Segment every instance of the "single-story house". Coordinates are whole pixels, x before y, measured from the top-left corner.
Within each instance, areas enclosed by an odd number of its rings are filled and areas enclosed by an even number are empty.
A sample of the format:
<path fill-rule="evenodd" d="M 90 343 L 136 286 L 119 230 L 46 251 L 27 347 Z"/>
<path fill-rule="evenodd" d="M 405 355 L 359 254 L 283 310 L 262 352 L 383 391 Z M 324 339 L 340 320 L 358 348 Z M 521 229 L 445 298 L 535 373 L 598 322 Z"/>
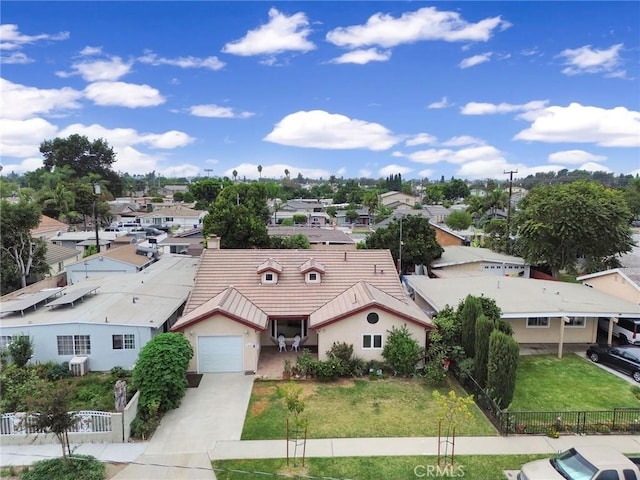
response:
<path fill-rule="evenodd" d="M 502 318 L 510 323 L 514 331 L 514 338 L 520 343 L 560 344 L 567 343 L 594 343 L 597 339 L 598 319 L 603 318 L 610 319 L 625 318 L 640 318 L 640 309 L 636 303 L 626 301 L 582 284 L 506 276 L 476 275 L 460 276 L 449 278 L 432 278 L 422 275 L 408 275 L 403 278 L 417 305 L 432 317 L 447 305 L 454 308 L 469 295 L 493 298 L 502 311 Z"/>
<path fill-rule="evenodd" d="M 274 210 L 271 214 L 270 221 L 270 225 L 280 225 L 284 219 L 288 219 L 295 220 L 296 216 L 304 216 L 306 219 L 304 225 L 319 227 L 323 227 L 331 222 L 331 218 L 327 213 L 323 212 L 290 211 Z"/>
<path fill-rule="evenodd" d="M 159 250 L 135 244 L 129 244 L 123 246 L 98 253 L 84 258 L 80 261 L 76 263 L 68 265 L 66 269 L 68 282 L 72 284 L 91 278 L 140 272 L 158 260 L 159 256 Z"/>
<path fill-rule="evenodd" d="M 372 219 L 370 214 L 367 208 L 360 208 L 355 210 L 357 214 L 357 218 L 353 220 L 347 217 L 348 210 L 337 210 L 335 214 L 336 224 L 338 227 L 347 226 L 367 226 L 372 223 Z"/>
<path fill-rule="evenodd" d="M 37 227 L 30 230 L 30 233 L 33 238 L 46 240 L 54 236 L 59 232 L 65 232 L 69 230 L 69 225 L 65 223 L 45 215 L 42 215 L 40 219 L 39 223 Z"/>
<path fill-rule="evenodd" d="M 325 212 L 325 204 L 316 199 L 292 199 L 278 206 L 278 211 L 287 212 L 293 212 L 303 214 Z"/>
<path fill-rule="evenodd" d="M 431 267 L 431 271 L 435 276 L 442 277 L 446 276 L 452 273 L 456 274 L 460 273 L 477 272 L 490 275 L 530 277 L 530 265 L 522 258 L 495 252 L 489 249 L 480 247 L 462 246 L 451 245 L 443 247 L 444 251 L 440 258 L 433 260 Z"/>
<path fill-rule="evenodd" d="M 71 248 L 77 248 L 82 254 L 88 245 L 95 245 L 95 231 L 88 230 L 86 231 L 74 231 L 70 232 L 66 231 L 60 231 L 49 238 L 49 241 L 54 244 Z M 109 249 L 111 244 L 116 237 L 126 234 L 123 232 L 106 232 L 101 229 L 98 233 L 98 237 L 102 251 Z M 81 245 L 79 245 L 83 242 L 87 242 Z"/>
<path fill-rule="evenodd" d="M 196 228 L 202 224 L 203 217 L 207 215 L 207 211 L 192 209 L 181 205 L 161 208 L 147 213 L 142 213 L 137 216 L 142 226 L 153 226 L 157 225 L 164 226 L 177 226 L 186 229 Z"/>
<path fill-rule="evenodd" d="M 171 237 L 164 239 L 157 244 L 159 250 L 163 251 L 165 253 L 190 255 L 191 256 L 199 256 L 203 250 L 203 237 Z"/>
<path fill-rule="evenodd" d="M 189 366 L 190 370 L 200 372 L 256 372 L 261 348 L 276 345 L 280 334 L 290 343 L 297 334 L 302 338 L 302 347 L 317 348 L 319 359 L 326 359 L 326 353 L 336 341 L 353 345 L 355 355 L 365 360 L 380 360 L 388 330 L 405 325 L 421 345 L 425 345 L 428 330 L 432 328 L 427 316 L 407 295 L 396 273 L 392 256 L 388 250 L 359 250 L 338 252 L 334 250 L 247 250 L 219 249 L 219 238 L 208 239 L 208 248 L 203 252 L 196 276 L 196 281 L 183 315 L 171 330 L 184 333 L 196 353 Z"/>
<path fill-rule="evenodd" d="M 611 295 L 640 305 L 640 268 L 616 268 L 577 277 L 577 280 L 584 284 Z"/>
<path fill-rule="evenodd" d="M 84 278 L 71 285 L 18 296 L 9 301 L 3 301 L 0 311 L 0 346 L 6 346 L 13 336 L 27 334 L 33 339 L 34 353 L 32 362 L 69 361 L 76 357 L 86 357 L 89 370 L 107 371 L 116 366 L 131 368 L 136 361 L 140 350 L 153 336 L 168 331 L 181 312 L 192 286 L 197 260 L 189 257 L 179 256 L 164 256 L 161 260 L 141 272 L 125 276 L 118 275 Z"/>
<path fill-rule="evenodd" d="M 274 236 L 288 237 L 294 235 L 304 235 L 308 240 L 312 250 L 326 249 L 331 248 L 331 249 L 356 250 L 356 243 L 348 234 L 341 230 L 334 228 L 319 228 L 303 226 L 297 227 L 268 226 L 268 235 Z"/>

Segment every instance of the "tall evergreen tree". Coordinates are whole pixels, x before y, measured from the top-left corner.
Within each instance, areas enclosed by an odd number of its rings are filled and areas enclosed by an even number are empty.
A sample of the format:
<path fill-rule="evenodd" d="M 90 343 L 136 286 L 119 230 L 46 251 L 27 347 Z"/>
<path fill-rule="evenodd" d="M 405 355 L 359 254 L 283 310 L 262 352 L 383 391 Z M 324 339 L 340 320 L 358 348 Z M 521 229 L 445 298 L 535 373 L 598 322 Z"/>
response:
<path fill-rule="evenodd" d="M 479 299 L 471 295 L 468 295 L 459 309 L 460 313 L 462 328 L 462 345 L 468 358 L 475 358 L 475 340 L 476 322 L 479 316 L 483 313 L 481 303 Z"/>
<path fill-rule="evenodd" d="M 515 390 L 516 380 L 516 373 L 519 355 L 519 346 L 516 340 L 509 336 L 498 330 L 494 330 L 491 334 L 489 340 L 489 349 L 487 373 L 487 390 L 500 408 L 506 408 L 511 404 Z"/>
<path fill-rule="evenodd" d="M 486 386 L 487 376 L 488 361 L 489 339 L 491 334 L 495 327 L 494 321 L 483 314 L 481 314 L 476 321 L 475 330 L 475 347 L 474 370 L 474 375 L 476 380 L 483 388 Z"/>

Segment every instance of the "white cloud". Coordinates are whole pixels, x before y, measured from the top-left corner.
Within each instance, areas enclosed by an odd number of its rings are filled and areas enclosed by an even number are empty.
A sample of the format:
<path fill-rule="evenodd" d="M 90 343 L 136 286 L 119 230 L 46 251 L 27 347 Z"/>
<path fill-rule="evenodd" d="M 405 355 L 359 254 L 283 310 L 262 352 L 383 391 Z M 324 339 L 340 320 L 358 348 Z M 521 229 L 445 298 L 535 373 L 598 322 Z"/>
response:
<path fill-rule="evenodd" d="M 351 63 L 363 65 L 374 61 L 381 62 L 387 62 L 391 57 L 391 50 L 379 51 L 373 47 L 369 49 L 360 49 L 351 51 L 331 60 L 330 63 L 342 64 Z"/>
<path fill-rule="evenodd" d="M 102 54 L 102 47 L 99 47 L 85 46 L 79 53 L 80 56 L 91 56 L 98 55 Z"/>
<path fill-rule="evenodd" d="M 133 63 L 132 61 L 125 62 L 118 55 L 105 60 L 85 61 L 74 63 L 71 68 L 72 72 L 57 71 L 56 75 L 62 78 L 66 78 L 73 75 L 79 75 L 85 80 L 89 82 L 106 81 L 114 81 L 129 73 L 131 70 Z"/>
<path fill-rule="evenodd" d="M 265 178 L 279 178 L 284 177 L 284 170 L 288 169 L 292 178 L 297 177 L 298 173 L 307 178 L 323 178 L 328 179 L 332 174 L 328 171 L 323 169 L 298 167 L 286 164 L 276 164 L 270 165 L 262 164 L 262 171 L 260 175 L 257 169 L 258 164 L 247 163 L 246 162 L 224 171 L 223 175 L 233 179 L 232 173 L 235 169 L 238 173 L 238 178 L 256 179 L 260 177 Z"/>
<path fill-rule="evenodd" d="M 613 171 L 609 168 L 598 163 L 594 162 L 588 162 L 584 164 L 582 164 L 578 169 L 593 172 L 601 171 L 603 172 L 612 173 Z"/>
<path fill-rule="evenodd" d="M 430 104 L 426 107 L 429 109 L 442 109 L 450 106 L 452 105 L 448 103 L 448 100 L 446 96 L 443 96 L 441 100 Z"/>
<path fill-rule="evenodd" d="M 335 175 L 339 177 L 343 177 L 347 173 L 347 169 L 344 167 L 340 167 L 335 173 Z"/>
<path fill-rule="evenodd" d="M 8 172 L 24 173 L 25 172 L 32 172 L 43 166 L 43 161 L 42 157 L 30 157 L 22 160 L 18 163 L 3 163 L 3 171 Z"/>
<path fill-rule="evenodd" d="M 640 147 L 640 112 L 629 110 L 624 107 L 616 107 L 612 109 L 607 109 L 573 103 L 566 107 L 556 106 L 548 107 L 531 115 L 527 120 L 533 121 L 530 127 L 516 134 L 514 138 L 518 140 L 535 141 L 550 143 L 568 142 L 575 143 L 592 143 L 600 146 L 611 147 Z"/>
<path fill-rule="evenodd" d="M 155 106 L 165 103 L 165 99 L 158 90 L 148 85 L 140 85 L 122 82 L 110 82 L 106 81 L 93 83 L 87 86 L 84 91 L 86 97 L 98 105 L 105 106 L 121 106 L 131 108 Z"/>
<path fill-rule="evenodd" d="M 0 63 L 5 64 L 27 64 L 35 61 L 22 52 L 13 52 L 8 56 L 0 56 Z"/>
<path fill-rule="evenodd" d="M 377 174 L 381 177 L 386 177 L 390 175 L 399 174 L 404 175 L 409 173 L 414 170 L 409 167 L 407 167 L 394 164 L 391 164 L 386 166 L 379 169 Z"/>
<path fill-rule="evenodd" d="M 471 179 L 504 178 L 504 171 L 517 171 L 518 178 L 523 178 L 529 175 L 534 175 L 539 172 L 559 171 L 564 167 L 559 166 L 548 165 L 529 167 L 523 164 L 513 164 L 508 162 L 502 158 L 494 158 L 496 159 L 479 160 L 467 163 L 461 166 L 456 173 L 456 177 Z"/>
<path fill-rule="evenodd" d="M 497 114 L 517 112 L 537 111 L 545 108 L 548 103 L 548 100 L 537 100 L 522 104 L 514 104 L 504 103 L 496 104 L 476 102 L 469 102 L 461 108 L 461 114 L 466 115 L 480 115 Z"/>
<path fill-rule="evenodd" d="M 159 172 L 162 176 L 169 178 L 186 177 L 186 178 L 198 176 L 200 173 L 200 167 L 196 165 L 190 164 L 182 164 L 165 167 L 160 169 Z"/>
<path fill-rule="evenodd" d="M 491 52 L 485 52 L 487 53 L 480 54 L 465 58 L 460 62 L 459 67 L 463 69 L 469 68 L 489 61 L 493 53 Z"/>
<path fill-rule="evenodd" d="M 176 130 L 172 130 L 161 134 L 145 134 L 141 135 L 142 142 L 153 148 L 166 149 L 171 149 L 184 146 L 193 143 L 194 139 L 187 134 Z"/>
<path fill-rule="evenodd" d="M 386 150 L 399 142 L 400 138 L 396 137 L 385 127 L 379 124 L 350 118 L 340 114 L 332 114 L 322 110 L 300 111 L 285 116 L 263 140 L 284 145 L 301 147 L 327 149 L 367 149 L 375 151 Z"/>
<path fill-rule="evenodd" d="M 220 106 L 213 104 L 204 104 L 192 106 L 189 109 L 190 114 L 198 117 L 221 118 L 249 118 L 255 115 L 254 113 L 246 111 L 240 112 L 236 112 L 233 108 Z"/>
<path fill-rule="evenodd" d="M 358 170 L 358 176 L 361 178 L 371 178 L 371 177 L 373 173 L 370 169 L 364 168 Z"/>
<path fill-rule="evenodd" d="M 426 7 L 413 12 L 406 12 L 396 19 L 392 15 L 379 12 L 371 16 L 364 25 L 357 25 L 336 28 L 325 35 L 328 41 L 338 46 L 350 48 L 359 48 L 365 46 L 376 45 L 386 48 L 428 40 L 439 40 L 451 42 L 462 41 L 487 41 L 492 35 L 495 29 L 508 27 L 508 22 L 503 21 L 500 17 L 487 18 L 475 23 L 470 23 L 463 19 L 459 13 L 448 11 L 440 11 L 433 7 Z"/>
<path fill-rule="evenodd" d="M 85 135 L 90 138 L 104 138 L 112 146 L 121 150 L 133 145 L 138 145 L 147 146 L 151 148 L 168 149 L 182 147 L 188 145 L 195 140 L 184 132 L 173 130 L 161 133 L 141 133 L 134 129 L 130 128 L 120 128 L 110 129 L 97 124 L 88 125 L 78 124 L 73 124 L 68 126 L 60 132 L 61 136 L 65 137 L 75 133 L 81 135 Z"/>
<path fill-rule="evenodd" d="M 549 154 L 547 162 L 565 164 L 582 164 L 586 162 L 591 162 L 604 161 L 608 157 L 592 154 L 583 150 L 568 150 L 564 151 L 560 151 Z"/>
<path fill-rule="evenodd" d="M 475 137 L 463 135 L 464 136 L 457 136 L 453 137 L 446 141 L 441 143 L 444 146 L 448 146 L 452 147 L 472 145 L 484 145 L 485 143 L 483 140 Z"/>
<path fill-rule="evenodd" d="M 418 172 L 420 178 L 431 178 L 434 174 L 434 170 L 430 169 L 423 169 Z"/>
<path fill-rule="evenodd" d="M 56 34 L 48 34 L 26 35 L 19 32 L 17 24 L 2 24 L 0 27 L 0 50 L 9 50 L 20 49 L 25 45 L 35 43 L 42 40 L 55 41 L 69 39 L 69 32 L 60 32 Z"/>
<path fill-rule="evenodd" d="M 166 65 L 176 66 L 182 68 L 204 68 L 216 71 L 222 69 L 226 64 L 215 56 L 211 56 L 204 58 L 200 58 L 191 56 L 172 58 L 159 57 L 158 55 L 148 50 L 145 54 L 137 59 L 141 63 L 153 65 L 153 66 Z"/>
<path fill-rule="evenodd" d="M 67 87 L 60 89 L 41 89 L 18 84 L 2 78 L 0 78 L 0 103 L 2 107 L 0 114 L 1 117 L 11 119 L 26 119 L 38 115 L 44 115 L 61 114 L 68 110 L 81 108 L 81 105 L 77 101 L 82 98 L 82 93 L 71 88 Z"/>
<path fill-rule="evenodd" d="M 272 55 L 289 51 L 306 52 L 315 49 L 315 45 L 307 39 L 311 32 L 306 15 L 301 12 L 288 16 L 272 7 L 269 11 L 269 22 L 253 30 L 248 31 L 243 38 L 226 44 L 221 51 L 225 53 L 243 56 L 264 55 Z"/>
<path fill-rule="evenodd" d="M 574 49 L 565 49 L 558 56 L 565 58 L 565 65 L 569 65 L 561 71 L 567 75 L 572 75 L 588 73 L 599 73 L 614 72 L 621 63 L 621 59 L 619 53 L 624 44 L 616 44 L 607 49 L 600 50 L 592 48 L 590 44 Z"/>
<path fill-rule="evenodd" d="M 438 140 L 436 137 L 427 133 L 421 133 L 406 140 L 405 145 L 407 147 L 434 143 Z"/>
<path fill-rule="evenodd" d="M 0 138 L 0 158 L 11 157 L 17 158 L 38 155 L 40 143 L 45 139 L 55 137 L 57 128 L 52 124 L 41 118 L 32 118 L 27 120 L 9 119 L 0 119 L 0 131 L 2 131 Z"/>

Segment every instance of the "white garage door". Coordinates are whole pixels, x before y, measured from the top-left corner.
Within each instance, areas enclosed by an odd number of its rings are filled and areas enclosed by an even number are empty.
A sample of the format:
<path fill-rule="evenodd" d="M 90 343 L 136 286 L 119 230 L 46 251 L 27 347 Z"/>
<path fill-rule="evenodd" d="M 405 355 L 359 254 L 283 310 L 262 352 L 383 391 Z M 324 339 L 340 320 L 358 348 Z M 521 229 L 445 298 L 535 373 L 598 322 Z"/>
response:
<path fill-rule="evenodd" d="M 239 372 L 243 371 L 243 359 L 242 336 L 205 336 L 203 337 L 198 337 L 198 370 L 201 373 L 214 372 Z"/>

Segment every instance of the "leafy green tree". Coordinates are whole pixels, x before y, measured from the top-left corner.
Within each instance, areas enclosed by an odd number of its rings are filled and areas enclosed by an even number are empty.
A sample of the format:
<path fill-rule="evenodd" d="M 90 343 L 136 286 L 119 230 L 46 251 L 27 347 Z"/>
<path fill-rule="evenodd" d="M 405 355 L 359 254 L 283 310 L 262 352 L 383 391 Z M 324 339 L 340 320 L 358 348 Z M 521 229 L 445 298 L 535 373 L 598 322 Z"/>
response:
<path fill-rule="evenodd" d="M 459 311 L 461 322 L 461 344 L 469 358 L 475 358 L 475 335 L 477 319 L 483 314 L 482 305 L 477 297 L 470 295 L 469 294 L 459 307 Z"/>
<path fill-rule="evenodd" d="M 430 184 L 425 187 L 423 202 L 425 204 L 438 204 L 442 202 L 444 198 L 444 188 L 442 184 Z"/>
<path fill-rule="evenodd" d="M 519 346 L 516 340 L 509 336 L 498 330 L 494 330 L 489 337 L 489 348 L 487 372 L 487 390 L 500 408 L 506 408 L 511 404 L 515 390 L 516 382 L 516 373 L 519 356 Z"/>
<path fill-rule="evenodd" d="M 487 378 L 489 339 L 491 334 L 495 327 L 494 321 L 483 314 L 481 314 L 476 321 L 475 330 L 475 349 L 474 368 L 475 366 L 474 376 L 479 385 L 484 388 L 486 386 Z"/>
<path fill-rule="evenodd" d="M 34 239 L 31 235 L 30 230 L 37 227 L 40 221 L 41 215 L 40 211 L 35 204 L 22 201 L 18 203 L 10 203 L 3 199 L 0 203 L 0 230 L 2 234 L 0 240 L 1 250 L 0 257 L 2 265 L 2 294 L 18 289 L 26 287 L 28 277 L 37 276 L 48 272 L 49 268 L 45 260 L 46 244 L 41 239 Z M 3 277 L 8 274 L 8 278 Z"/>
<path fill-rule="evenodd" d="M 621 192 L 609 189 L 597 183 L 585 181 L 550 185 L 540 185 L 532 190 L 519 204 L 520 209 L 514 217 L 517 233 L 517 244 L 520 255 L 531 264 L 548 266 L 555 278 L 561 270 L 575 269 L 579 255 L 583 257 L 592 265 L 611 267 L 619 266 L 618 256 L 631 250 L 633 242 L 629 221 L 631 214 Z"/>
<path fill-rule="evenodd" d="M 371 191 L 368 191 L 363 194 L 363 204 L 365 208 L 367 208 L 368 213 L 370 218 L 374 218 L 375 213 L 379 208 L 379 199 L 378 192 L 375 190 Z"/>
<path fill-rule="evenodd" d="M 353 208 L 348 208 L 345 213 L 345 217 L 351 224 L 355 223 L 359 216 L 358 212 Z"/>
<path fill-rule="evenodd" d="M 471 195 L 466 199 L 467 209 L 467 214 L 468 212 L 477 224 L 484 215 L 487 209 L 484 198 L 477 195 Z"/>
<path fill-rule="evenodd" d="M 493 215 L 495 215 L 498 209 L 506 209 L 509 200 L 508 194 L 504 189 L 500 188 L 496 188 L 488 192 L 485 198 L 485 205 L 488 210 L 490 210 Z"/>
<path fill-rule="evenodd" d="M 33 348 L 33 342 L 30 336 L 22 334 L 12 338 L 12 339 L 8 346 L 9 353 L 14 363 L 20 368 L 24 368 L 33 356 L 34 349 Z"/>
<path fill-rule="evenodd" d="M 145 409 L 157 403 L 160 412 L 165 412 L 170 409 L 178 407 L 186 391 L 186 373 L 190 360 L 193 355 L 193 350 L 189 342 L 183 335 L 175 333 L 163 333 L 154 337 L 142 347 L 133 371 L 133 383 L 140 393 L 140 405 Z"/>
<path fill-rule="evenodd" d="M 254 183 L 238 183 L 225 187 L 211 207 L 203 222 L 203 233 L 207 235 L 214 234 L 221 238 L 221 248 L 264 248 L 269 246 L 270 242 L 266 225 L 270 218 L 271 213 L 266 202 L 266 190 L 263 183 L 252 182 Z"/>
<path fill-rule="evenodd" d="M 442 189 L 444 199 L 453 201 L 467 197 L 471 194 L 469 188 L 464 181 L 460 179 L 456 179 L 452 178 L 450 181 L 445 184 L 443 190 Z"/>
<path fill-rule="evenodd" d="M 294 224 L 299 225 L 306 224 L 308 219 L 307 215 L 303 214 L 294 214 L 292 219 Z"/>
<path fill-rule="evenodd" d="M 392 330 L 388 331 L 387 339 L 383 349 L 382 356 L 388 364 L 398 375 L 405 376 L 410 376 L 415 373 L 416 366 L 423 356 L 423 351 L 418 342 L 411 334 L 404 323 L 401 328 L 392 327 Z"/>
<path fill-rule="evenodd" d="M 640 218 L 640 177 L 637 177 L 630 180 L 628 184 L 626 185 L 622 191 L 626 202 L 628 207 L 632 214 L 633 218 Z"/>
<path fill-rule="evenodd" d="M 189 185 L 189 191 L 193 196 L 194 200 L 206 208 L 213 202 L 215 201 L 217 197 L 223 189 L 224 185 L 222 180 L 206 178 L 205 179 L 199 180 Z"/>
<path fill-rule="evenodd" d="M 484 239 L 484 246 L 496 252 L 511 254 L 514 253 L 515 246 L 511 238 L 508 228 L 507 221 L 503 219 L 491 219 L 485 224 L 484 229 L 485 234 Z"/>
<path fill-rule="evenodd" d="M 472 224 L 473 220 L 471 216 L 468 212 L 464 211 L 454 211 L 447 217 L 446 222 L 447 226 L 455 230 L 464 230 L 468 228 Z"/>
<path fill-rule="evenodd" d="M 482 309 L 482 313 L 489 319 L 497 322 L 501 319 L 502 313 L 495 300 L 491 298 L 484 296 L 479 296 L 481 297 L 476 297 L 480 302 Z"/>
<path fill-rule="evenodd" d="M 431 226 L 428 219 L 418 215 L 409 215 L 401 219 L 396 219 L 385 228 L 379 228 L 374 232 L 368 235 L 364 243 L 366 249 L 389 249 L 397 263 L 400 253 L 400 242 L 402 241 L 402 259 L 401 271 L 405 272 L 403 265 L 423 265 L 429 268 L 433 260 L 441 256 L 443 249 L 436 241 L 434 230 Z M 400 224 L 402 220 L 402 238 L 400 234 Z"/>
<path fill-rule="evenodd" d="M 183 192 L 178 191 L 173 194 L 173 200 L 177 202 L 181 202 L 184 201 L 184 192 Z"/>
<path fill-rule="evenodd" d="M 302 234 L 297 234 L 289 236 L 282 236 L 276 235 L 270 237 L 270 248 L 277 249 L 310 249 L 310 244 L 308 238 Z"/>

